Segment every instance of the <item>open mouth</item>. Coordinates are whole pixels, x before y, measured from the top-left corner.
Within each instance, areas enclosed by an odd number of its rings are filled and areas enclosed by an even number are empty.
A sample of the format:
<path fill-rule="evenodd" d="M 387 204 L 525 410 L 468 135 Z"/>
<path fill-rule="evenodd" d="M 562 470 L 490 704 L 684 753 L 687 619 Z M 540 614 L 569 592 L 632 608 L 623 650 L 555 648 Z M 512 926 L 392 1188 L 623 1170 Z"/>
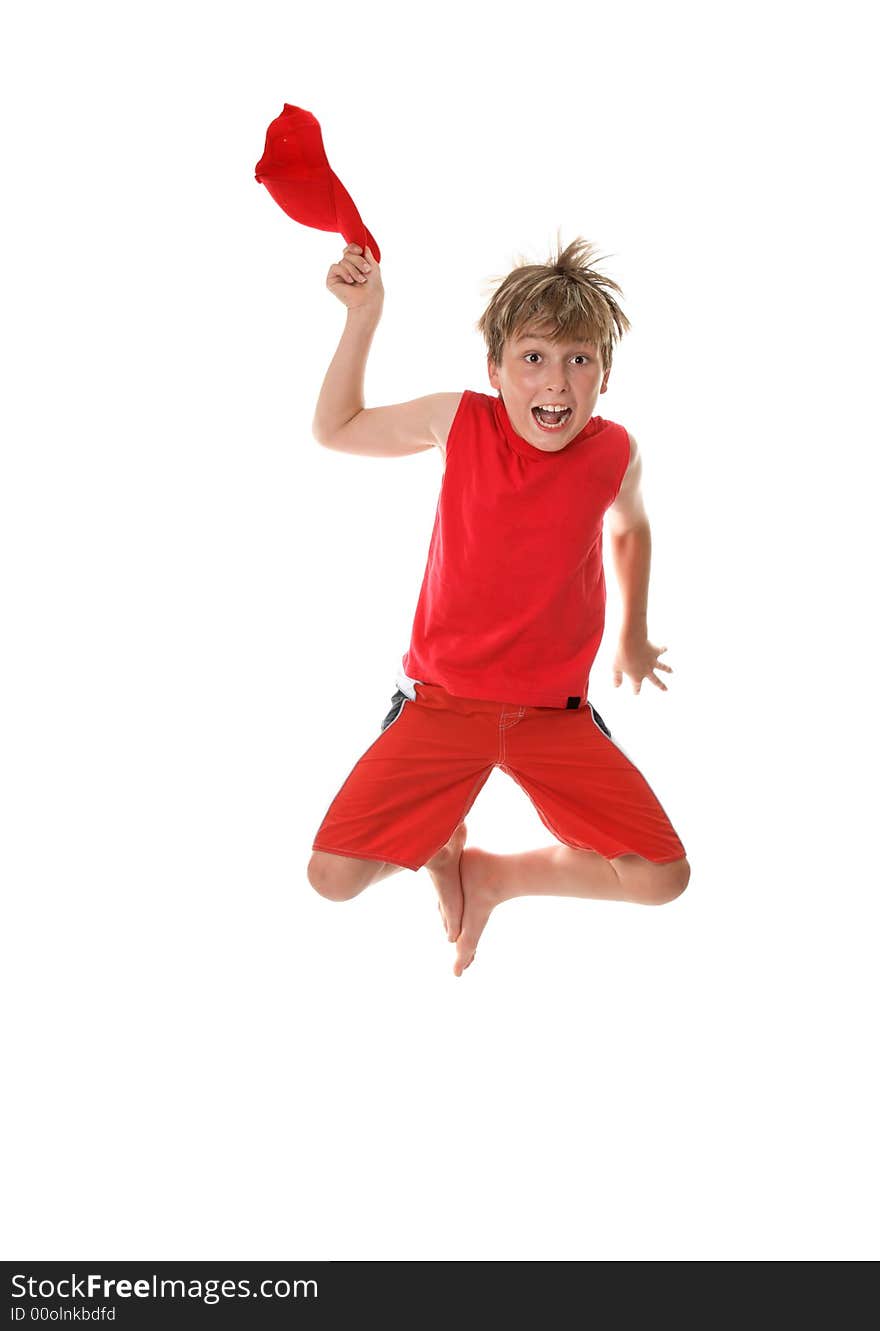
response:
<path fill-rule="evenodd" d="M 542 429 L 552 431 L 561 429 L 570 420 L 572 413 L 572 408 L 565 408 L 561 410 L 550 410 L 536 406 L 532 411 L 533 417 Z"/>

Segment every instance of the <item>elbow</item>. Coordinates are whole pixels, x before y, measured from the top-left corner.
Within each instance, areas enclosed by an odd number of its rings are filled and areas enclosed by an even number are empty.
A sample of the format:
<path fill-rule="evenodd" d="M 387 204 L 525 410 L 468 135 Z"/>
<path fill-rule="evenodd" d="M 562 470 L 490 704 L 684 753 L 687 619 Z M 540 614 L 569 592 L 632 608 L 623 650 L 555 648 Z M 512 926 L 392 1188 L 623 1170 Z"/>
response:
<path fill-rule="evenodd" d="M 337 422 L 331 426 L 317 417 L 313 418 L 312 427 L 312 436 L 322 447 L 333 450 L 338 450 L 340 438 L 348 433 L 348 428 L 361 412 L 356 412 L 342 422 Z M 342 451 L 355 451 L 348 448 L 348 441 Z"/>
<path fill-rule="evenodd" d="M 320 428 L 318 424 L 313 422 L 311 429 L 312 437 L 321 447 L 330 448 L 330 437 L 327 431 Z"/>
<path fill-rule="evenodd" d="M 626 525 L 619 523 L 613 524 L 610 529 L 610 534 L 613 540 L 622 540 L 634 534 L 642 534 L 650 537 L 650 527 L 647 516 L 634 521 Z"/>

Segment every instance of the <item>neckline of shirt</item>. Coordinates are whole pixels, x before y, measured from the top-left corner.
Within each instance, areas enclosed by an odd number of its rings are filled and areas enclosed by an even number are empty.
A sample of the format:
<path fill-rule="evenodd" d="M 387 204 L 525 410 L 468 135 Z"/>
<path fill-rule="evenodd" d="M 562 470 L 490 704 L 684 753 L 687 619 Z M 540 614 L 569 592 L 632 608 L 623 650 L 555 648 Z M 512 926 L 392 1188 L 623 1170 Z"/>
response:
<path fill-rule="evenodd" d="M 514 450 L 522 456 L 529 459 L 544 459 L 557 458 L 571 453 L 581 442 L 597 433 L 606 423 L 603 418 L 593 415 L 580 432 L 563 448 L 555 451 L 543 450 L 532 444 L 518 433 L 513 426 L 502 397 L 499 393 L 493 400 L 496 418 L 508 442 Z"/>

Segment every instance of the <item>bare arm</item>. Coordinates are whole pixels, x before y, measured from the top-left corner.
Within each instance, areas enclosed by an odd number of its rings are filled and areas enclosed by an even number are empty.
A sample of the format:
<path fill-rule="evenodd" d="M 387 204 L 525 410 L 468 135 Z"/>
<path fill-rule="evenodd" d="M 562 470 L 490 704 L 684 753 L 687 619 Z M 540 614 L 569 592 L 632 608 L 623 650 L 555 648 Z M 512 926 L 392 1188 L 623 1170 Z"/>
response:
<path fill-rule="evenodd" d="M 315 438 L 323 445 L 363 408 L 363 390 L 366 361 L 375 331 L 381 318 L 384 302 L 384 289 L 379 266 L 369 248 L 364 255 L 359 245 L 348 244 L 340 262 L 330 266 L 325 285 L 347 308 L 346 323 L 338 346 L 324 379 L 316 407 L 312 429 Z"/>
<path fill-rule="evenodd" d="M 607 523 L 611 535 L 622 535 L 635 527 L 648 523 L 641 487 L 642 477 L 642 458 L 635 438 L 628 432 L 630 444 L 630 459 L 616 498 L 607 511 Z"/>
<path fill-rule="evenodd" d="M 382 313 L 384 294 L 379 267 L 369 249 L 363 258 L 357 245 L 347 246 L 340 264 L 331 266 L 326 285 L 347 307 L 346 326 L 323 383 L 311 429 L 316 440 L 329 449 L 367 456 L 386 457 L 401 456 L 438 447 L 443 450 L 461 393 L 437 393 L 403 403 L 368 409 L 364 406 L 364 381 L 367 356 Z"/>
<path fill-rule="evenodd" d="M 647 632 L 647 607 L 651 552 L 651 532 L 641 490 L 642 460 L 635 438 L 630 434 L 630 460 L 617 496 L 607 513 L 613 562 L 620 587 L 623 606 L 622 635 Z"/>
<path fill-rule="evenodd" d="M 608 510 L 611 551 L 622 597 L 623 610 L 620 638 L 612 669 L 614 687 L 620 687 L 625 673 L 630 679 L 637 694 L 645 677 L 663 691 L 668 690 L 654 672 L 658 670 L 672 673 L 671 667 L 659 661 L 659 657 L 667 650 L 665 646 L 658 648 L 647 639 L 647 606 L 652 546 L 650 527 L 641 492 L 642 463 L 636 440 L 630 435 L 630 461 L 616 499 Z"/>
<path fill-rule="evenodd" d="M 621 636 L 647 635 L 647 609 L 651 554 L 651 531 L 647 522 L 621 534 L 612 534 L 611 539 L 612 554 L 622 600 L 622 613 Z"/>
<path fill-rule="evenodd" d="M 364 382 L 367 357 L 382 310 L 368 307 L 364 309 L 349 309 L 344 329 L 336 351 L 325 376 L 316 407 L 312 428 L 315 440 L 330 447 L 333 439 L 349 421 L 364 409 Z"/>

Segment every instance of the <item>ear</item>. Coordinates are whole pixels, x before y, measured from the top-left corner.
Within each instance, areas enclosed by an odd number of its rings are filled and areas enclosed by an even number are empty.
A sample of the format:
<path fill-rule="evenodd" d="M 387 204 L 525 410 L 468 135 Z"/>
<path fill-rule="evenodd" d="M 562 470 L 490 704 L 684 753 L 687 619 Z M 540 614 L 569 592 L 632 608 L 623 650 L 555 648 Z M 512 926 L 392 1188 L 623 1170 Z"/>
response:
<path fill-rule="evenodd" d="M 498 375 L 498 371 L 496 366 L 490 355 L 487 354 L 487 370 L 490 383 L 493 388 L 500 392 L 500 383 Z"/>
<path fill-rule="evenodd" d="M 605 370 L 600 389 L 600 394 L 606 392 L 611 369 L 610 366 Z"/>

